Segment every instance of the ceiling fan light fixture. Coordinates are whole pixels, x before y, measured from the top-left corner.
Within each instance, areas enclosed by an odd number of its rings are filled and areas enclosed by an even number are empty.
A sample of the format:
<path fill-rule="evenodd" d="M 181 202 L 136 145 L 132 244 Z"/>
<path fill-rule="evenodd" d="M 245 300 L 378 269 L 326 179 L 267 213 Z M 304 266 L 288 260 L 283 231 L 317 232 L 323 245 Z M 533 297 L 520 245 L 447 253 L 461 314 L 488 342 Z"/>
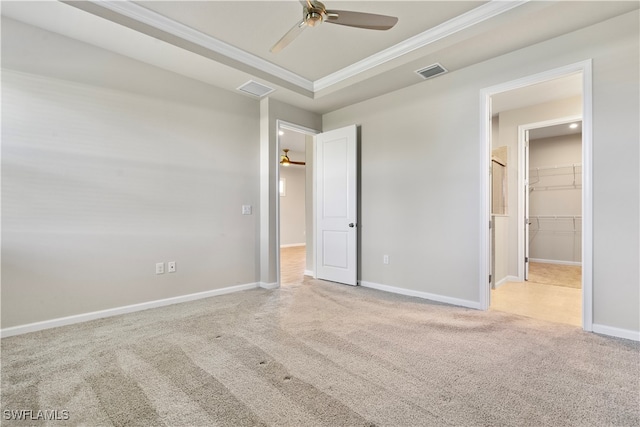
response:
<path fill-rule="evenodd" d="M 307 162 L 301 161 L 291 161 L 288 156 L 289 149 L 283 149 L 284 154 L 280 156 L 280 165 L 284 166 L 297 165 L 305 166 Z"/>
<path fill-rule="evenodd" d="M 395 26 L 398 20 L 397 17 L 360 12 L 337 10 L 328 10 L 323 3 L 317 0 L 300 0 L 303 5 L 302 16 L 302 20 L 287 32 L 269 51 L 275 54 L 279 52 L 297 38 L 306 27 L 315 27 L 324 22 L 345 26 L 373 30 L 388 30 Z"/>
<path fill-rule="evenodd" d="M 323 14 L 315 11 L 311 11 L 309 12 L 308 12 L 305 18 L 305 22 L 308 26 L 313 27 L 314 27 L 322 23 L 324 19 Z"/>
<path fill-rule="evenodd" d="M 288 153 L 289 149 L 283 149 L 284 153 L 281 157 L 280 164 L 283 166 L 289 166 L 290 164 L 290 160 L 288 157 Z"/>

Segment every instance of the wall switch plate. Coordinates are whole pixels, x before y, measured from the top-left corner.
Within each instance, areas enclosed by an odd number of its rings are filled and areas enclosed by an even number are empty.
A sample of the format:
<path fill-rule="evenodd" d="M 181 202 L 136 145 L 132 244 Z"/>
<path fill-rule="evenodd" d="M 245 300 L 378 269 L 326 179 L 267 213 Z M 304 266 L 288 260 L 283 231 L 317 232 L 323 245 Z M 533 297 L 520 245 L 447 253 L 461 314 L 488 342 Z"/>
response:
<path fill-rule="evenodd" d="M 389 255 L 383 255 L 383 264 L 389 264 Z"/>
<path fill-rule="evenodd" d="M 242 205 L 242 214 L 245 215 L 252 215 L 252 206 L 250 205 Z"/>
<path fill-rule="evenodd" d="M 176 262 L 168 262 L 167 265 L 167 270 L 170 274 L 171 273 L 176 271 Z"/>
<path fill-rule="evenodd" d="M 156 263 L 156 274 L 164 274 L 164 263 Z"/>

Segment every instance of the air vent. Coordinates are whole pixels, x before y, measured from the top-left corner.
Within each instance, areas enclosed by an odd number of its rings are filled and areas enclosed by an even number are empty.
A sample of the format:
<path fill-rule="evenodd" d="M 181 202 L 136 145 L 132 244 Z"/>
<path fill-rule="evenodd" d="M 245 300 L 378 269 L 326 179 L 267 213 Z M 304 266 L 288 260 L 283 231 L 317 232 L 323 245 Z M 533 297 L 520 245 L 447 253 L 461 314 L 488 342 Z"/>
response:
<path fill-rule="evenodd" d="M 416 71 L 416 73 L 423 77 L 424 79 L 428 79 L 447 72 L 447 70 L 442 66 L 438 63 L 437 63 Z"/>
<path fill-rule="evenodd" d="M 274 91 L 275 89 L 251 80 L 236 89 L 240 91 L 251 95 L 260 98 Z"/>

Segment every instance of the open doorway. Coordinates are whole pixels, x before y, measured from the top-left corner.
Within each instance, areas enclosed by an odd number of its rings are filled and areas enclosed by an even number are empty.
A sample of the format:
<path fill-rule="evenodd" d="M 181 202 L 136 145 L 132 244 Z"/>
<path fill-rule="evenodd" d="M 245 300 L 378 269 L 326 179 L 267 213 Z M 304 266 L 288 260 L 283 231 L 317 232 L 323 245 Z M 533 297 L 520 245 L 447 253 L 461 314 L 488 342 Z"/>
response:
<path fill-rule="evenodd" d="M 591 221 L 590 117 L 591 95 L 589 91 L 590 63 L 582 63 L 486 89 L 483 93 L 487 100 L 485 113 L 492 119 L 486 132 L 491 174 L 487 180 L 490 229 L 487 235 L 487 261 L 491 286 L 486 286 L 486 303 L 484 307 L 577 326 L 591 331 L 591 231 L 585 225 Z M 586 134 L 582 129 L 584 120 Z"/>
<path fill-rule="evenodd" d="M 523 161 L 519 173 L 523 175 L 520 180 L 525 183 L 520 195 L 524 200 L 524 212 L 519 226 L 524 232 L 524 256 L 517 262 L 523 266 L 524 280 L 503 279 L 492 291 L 492 309 L 578 326 L 582 325 L 582 162 L 582 122 L 578 116 L 519 126 L 520 142 Z M 564 103 L 570 106 L 571 100 Z"/>
<path fill-rule="evenodd" d="M 278 132 L 279 149 L 278 182 L 279 201 L 278 206 L 278 239 L 279 245 L 278 280 L 281 286 L 290 286 L 302 283 L 305 276 L 313 276 L 313 149 L 314 137 L 308 130 L 279 121 Z"/>

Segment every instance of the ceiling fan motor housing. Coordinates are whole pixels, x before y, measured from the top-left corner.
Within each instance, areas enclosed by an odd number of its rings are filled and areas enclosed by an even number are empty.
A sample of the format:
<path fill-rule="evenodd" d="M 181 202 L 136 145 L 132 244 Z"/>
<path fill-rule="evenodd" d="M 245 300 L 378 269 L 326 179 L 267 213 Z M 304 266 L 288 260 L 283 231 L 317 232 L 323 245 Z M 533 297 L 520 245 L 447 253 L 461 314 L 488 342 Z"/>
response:
<path fill-rule="evenodd" d="M 308 11 L 305 17 L 305 23 L 311 27 L 314 27 L 324 21 L 324 15 L 316 10 L 312 10 L 314 11 Z"/>

